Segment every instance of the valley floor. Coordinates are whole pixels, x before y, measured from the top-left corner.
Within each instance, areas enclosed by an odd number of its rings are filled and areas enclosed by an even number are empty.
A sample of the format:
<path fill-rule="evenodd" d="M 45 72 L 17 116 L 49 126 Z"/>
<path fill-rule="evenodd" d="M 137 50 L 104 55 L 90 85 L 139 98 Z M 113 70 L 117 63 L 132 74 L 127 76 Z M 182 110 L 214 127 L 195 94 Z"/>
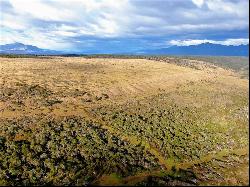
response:
<path fill-rule="evenodd" d="M 96 58 L 70 57 L 43 57 L 39 58 L 0 58 L 0 185 L 42 185 L 46 184 L 57 185 L 84 185 L 88 184 L 101 185 L 249 185 L 249 137 L 248 114 L 249 96 L 249 80 L 244 78 L 237 73 L 206 62 L 188 59 L 185 60 L 185 65 L 176 63 L 174 58 L 168 58 L 164 60 Z"/>

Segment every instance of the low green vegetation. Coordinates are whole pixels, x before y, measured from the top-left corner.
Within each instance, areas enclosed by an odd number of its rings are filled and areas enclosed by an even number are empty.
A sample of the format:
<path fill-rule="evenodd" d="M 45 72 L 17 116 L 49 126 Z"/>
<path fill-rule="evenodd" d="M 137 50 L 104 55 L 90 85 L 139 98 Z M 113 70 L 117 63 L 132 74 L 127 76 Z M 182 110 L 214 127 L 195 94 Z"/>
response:
<path fill-rule="evenodd" d="M 59 185 L 83 185 L 88 184 L 104 173 L 107 174 L 115 172 L 121 176 L 125 177 L 137 172 L 151 168 L 159 167 L 158 163 L 152 155 L 144 151 L 143 147 L 139 147 L 122 140 L 118 137 L 99 127 L 99 125 L 85 119 L 74 117 L 69 117 L 59 120 L 54 120 L 50 118 L 39 118 L 35 119 L 25 118 L 21 120 L 13 120 L 2 123 L 0 141 L 1 139 L 1 178 L 2 184 L 9 185 L 38 185 L 50 184 Z"/>
<path fill-rule="evenodd" d="M 145 93 L 142 86 L 139 91 L 132 95 L 112 96 L 112 92 L 101 92 L 97 94 L 90 83 L 82 82 L 87 87 L 81 87 L 73 82 L 68 83 L 66 77 L 62 77 L 63 82 L 59 78 L 51 80 L 52 86 L 40 83 L 37 77 L 33 78 L 37 82 L 27 81 L 25 76 L 22 80 L 19 74 L 14 76 L 8 69 L 1 75 L 4 81 L 0 86 L 0 185 L 138 185 L 142 186 L 153 185 L 245 185 L 249 184 L 248 173 L 249 132 L 248 121 L 249 116 L 248 109 L 249 102 L 248 91 L 248 80 L 226 74 L 218 76 L 211 73 L 211 77 L 186 82 Z M 151 60 L 169 62 L 160 64 L 164 67 L 169 63 L 180 66 L 194 72 L 206 71 L 208 67 L 215 71 L 217 67 L 206 62 L 198 64 L 191 60 L 170 57 L 162 60 L 161 57 L 147 57 Z M 105 64 L 90 64 L 92 59 L 86 64 L 72 62 L 68 63 L 69 58 L 65 58 L 66 64 L 58 64 L 58 73 L 61 77 L 68 69 L 79 70 L 84 73 L 90 71 L 96 73 L 94 67 L 99 72 L 110 71 L 105 69 Z M 27 71 L 37 75 L 38 64 L 34 69 L 33 62 L 31 66 L 24 66 Z M 111 64 L 125 71 L 131 66 L 130 60 L 127 66 L 117 66 L 123 63 Z M 77 77 L 68 72 L 67 76 L 71 74 L 76 82 Z M 54 74 L 47 73 L 47 76 L 54 78 Z M 135 77 L 124 76 L 124 80 Z M 25 59 L 20 64 L 25 64 Z M 91 81 L 91 75 L 87 75 Z M 178 79 L 177 75 L 174 79 Z"/>

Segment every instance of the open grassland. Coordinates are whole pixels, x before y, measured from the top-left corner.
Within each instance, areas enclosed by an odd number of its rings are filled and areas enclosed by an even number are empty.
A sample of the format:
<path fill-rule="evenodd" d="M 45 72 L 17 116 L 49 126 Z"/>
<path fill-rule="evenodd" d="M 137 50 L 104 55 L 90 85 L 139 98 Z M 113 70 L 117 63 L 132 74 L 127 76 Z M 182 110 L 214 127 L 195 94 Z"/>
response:
<path fill-rule="evenodd" d="M 182 59 L 184 58 L 198 60 L 208 62 L 222 67 L 226 69 L 230 69 L 236 72 L 240 73 L 241 77 L 244 78 L 248 78 L 249 76 L 249 57 L 230 57 L 226 56 L 222 57 L 212 56 L 184 56 L 178 58 Z"/>
<path fill-rule="evenodd" d="M 211 63 L 196 59 L 166 57 L 162 59 L 158 57 L 142 59 L 91 58 L 81 57 L 1 58 L 0 65 L 0 185 L 42 185 L 46 184 L 59 185 L 84 185 L 88 184 L 97 185 L 249 185 L 248 163 L 249 147 L 248 107 L 249 103 L 248 88 L 249 81 L 240 72 L 222 68 L 219 64 Z"/>

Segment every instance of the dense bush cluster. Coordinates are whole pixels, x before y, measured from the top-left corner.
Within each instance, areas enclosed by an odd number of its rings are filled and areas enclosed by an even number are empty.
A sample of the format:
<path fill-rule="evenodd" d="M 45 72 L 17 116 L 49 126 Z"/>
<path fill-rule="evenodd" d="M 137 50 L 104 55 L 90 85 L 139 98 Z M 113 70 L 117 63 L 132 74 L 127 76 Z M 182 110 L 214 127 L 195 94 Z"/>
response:
<path fill-rule="evenodd" d="M 231 149 L 240 145 L 244 147 L 247 146 L 247 133 L 246 129 L 238 130 L 231 130 L 238 127 L 231 124 L 231 129 L 219 123 L 214 123 L 211 119 L 206 117 L 206 112 L 202 111 L 198 108 L 194 106 L 179 106 L 174 103 L 166 102 L 168 95 L 163 94 L 153 99 L 147 99 L 147 101 L 140 101 L 142 102 L 121 105 L 111 109 L 106 107 L 100 108 L 97 109 L 96 113 L 100 113 L 100 115 L 104 121 L 110 121 L 113 127 L 123 132 L 128 136 L 133 135 L 141 139 L 146 142 L 150 142 L 152 146 L 157 148 L 162 153 L 166 159 L 183 160 L 190 160 L 202 157 L 213 151 L 219 151 L 225 149 Z"/>
<path fill-rule="evenodd" d="M 127 142 L 99 127 L 99 125 L 83 119 L 74 117 L 68 117 L 59 121 L 47 119 L 40 120 L 28 119 L 23 119 L 18 121 L 12 120 L 7 122 L 1 123 L 0 130 L 1 133 L 0 140 L 1 155 L 0 160 L 1 184 L 18 185 L 16 184 L 29 185 L 36 184 L 81 185 L 88 184 L 94 181 L 96 178 L 104 173 L 108 174 L 114 172 L 122 176 L 130 175 L 141 170 L 145 170 L 159 166 L 153 156 L 145 151 L 142 147 L 134 146 Z"/>

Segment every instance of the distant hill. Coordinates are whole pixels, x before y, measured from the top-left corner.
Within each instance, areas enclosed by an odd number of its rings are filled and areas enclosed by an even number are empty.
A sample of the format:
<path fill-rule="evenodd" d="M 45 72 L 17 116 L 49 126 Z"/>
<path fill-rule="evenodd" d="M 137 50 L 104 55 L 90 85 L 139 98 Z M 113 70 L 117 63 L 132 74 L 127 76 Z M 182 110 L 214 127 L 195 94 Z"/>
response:
<path fill-rule="evenodd" d="M 77 56 L 83 54 L 123 54 L 132 55 L 136 54 L 145 55 L 184 55 L 217 56 L 249 56 L 249 45 L 229 46 L 217 44 L 205 43 L 200 45 L 180 46 L 172 46 L 167 48 L 151 49 L 146 49 L 141 51 L 127 52 L 110 52 L 104 53 L 103 49 L 99 49 L 103 52 L 92 51 L 93 52 L 86 51 L 82 51 L 82 53 L 77 52 L 77 53 L 72 52 L 68 56 Z M 15 43 L 11 44 L 0 45 L 0 54 L 16 54 L 39 55 L 67 55 L 68 53 L 63 52 L 59 51 L 44 49 L 39 48 L 35 46 L 22 44 L 23 43 Z"/>
<path fill-rule="evenodd" d="M 62 54 L 62 52 L 56 51 L 55 50 L 41 49 L 35 46 L 22 44 L 23 43 L 14 43 L 10 44 L 0 45 L 0 54 L 28 54 L 45 55 L 49 55 Z"/>
<path fill-rule="evenodd" d="M 198 45 L 182 46 L 172 46 L 168 48 L 159 48 L 161 49 L 150 50 L 140 51 L 140 54 L 148 54 L 153 55 L 151 54 L 158 55 L 197 55 L 216 56 L 249 56 L 249 45 L 243 45 L 235 46 L 229 45 L 229 46 L 217 44 L 205 43 L 203 44 Z"/>

